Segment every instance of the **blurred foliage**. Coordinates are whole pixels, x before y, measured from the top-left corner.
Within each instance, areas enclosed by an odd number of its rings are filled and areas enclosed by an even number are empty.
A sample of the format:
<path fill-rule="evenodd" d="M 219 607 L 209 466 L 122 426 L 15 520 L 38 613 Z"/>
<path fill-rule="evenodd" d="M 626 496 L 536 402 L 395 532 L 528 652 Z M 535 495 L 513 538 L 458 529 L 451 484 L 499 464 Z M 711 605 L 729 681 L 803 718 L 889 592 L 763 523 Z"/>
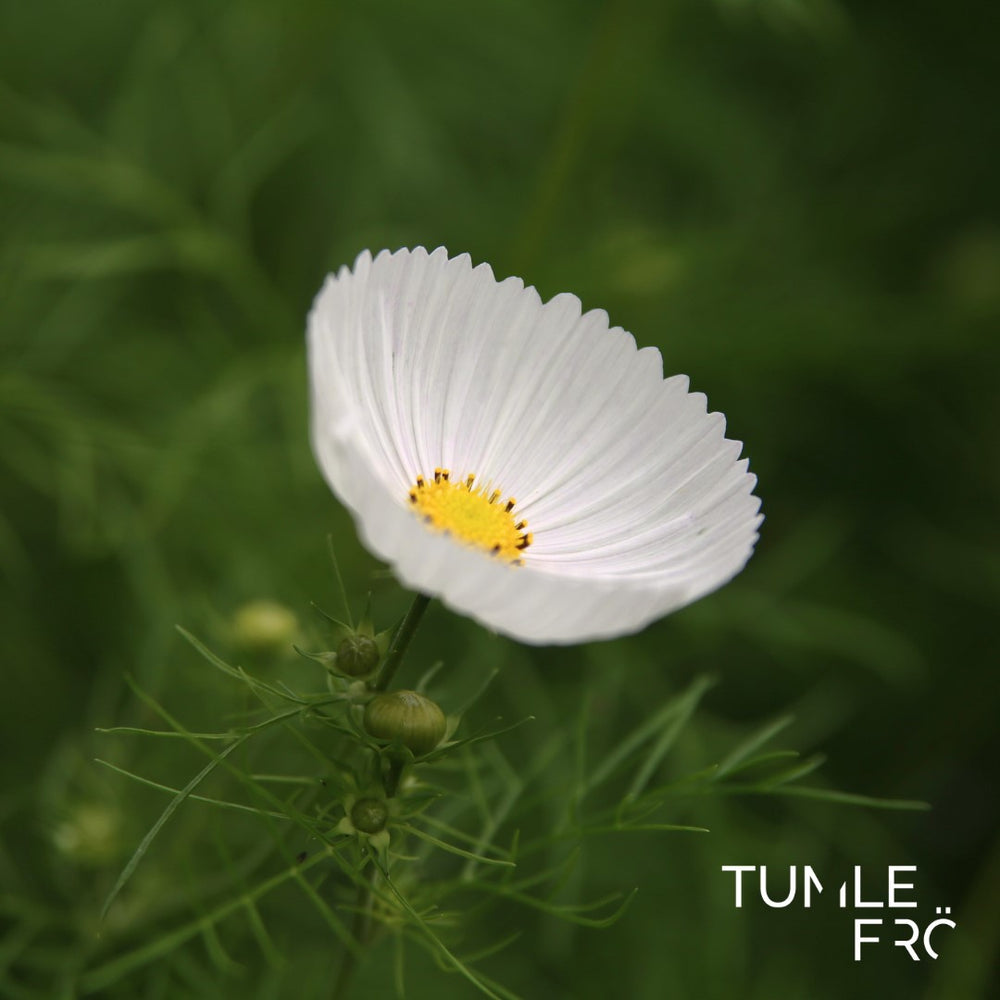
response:
<path fill-rule="evenodd" d="M 517 774 L 539 761 L 549 735 L 587 719 L 581 747 L 596 760 L 706 670 L 719 678 L 662 766 L 675 775 L 708 767 L 768 717 L 795 714 L 777 743 L 827 755 L 826 781 L 861 794 L 929 800 L 932 813 L 885 814 L 801 799 L 697 798 L 670 819 L 710 827 L 711 835 L 618 833 L 590 841 L 557 901 L 568 905 L 640 886 L 627 914 L 611 929 L 574 928 L 520 908 L 490 916 L 486 940 L 521 934 L 494 962 L 506 985 L 527 997 L 840 997 L 848 993 L 958 1000 L 988 995 L 1000 936 L 995 645 L 991 625 L 1000 594 L 997 461 L 1000 250 L 994 13 L 986 3 L 851 3 L 835 0 L 563 0 L 485 4 L 242 0 L 112 0 L 102 5 L 0 2 L 0 626 L 7 683 L 0 704 L 0 994 L 66 997 L 91 955 L 140 916 L 169 928 L 210 909 L 225 876 L 248 875 L 271 842 L 253 819 L 236 835 L 189 801 L 177 810 L 100 929 L 100 903 L 165 802 L 92 763 L 95 755 L 179 789 L 204 765 L 190 751 L 94 735 L 95 726 L 152 724 L 123 674 L 196 730 L 219 728 L 248 707 L 174 633 L 180 622 L 222 650 L 234 649 L 238 610 L 254 599 L 277 601 L 302 622 L 335 591 L 324 541 L 332 533 L 350 594 L 373 589 L 383 628 L 402 613 L 407 599 L 366 554 L 315 470 L 307 440 L 303 318 L 324 274 L 366 247 L 445 244 L 552 293 L 569 289 L 663 352 L 666 371 L 687 371 L 747 446 L 767 515 L 757 556 L 727 589 L 629 640 L 566 650 L 521 649 L 435 608 L 415 645 L 414 660 L 500 668 L 488 716 L 537 717 L 506 752 Z M 735 910 L 721 864 L 811 864 L 838 884 L 852 865 L 918 864 L 924 905 L 953 905 L 959 925 L 938 963 L 916 964 L 886 945 L 855 966 L 843 913 Z M 327 996 L 337 951 L 294 893 L 275 894 L 259 928 L 250 913 L 121 984 L 119 996 Z M 287 681 L 308 668 L 290 654 L 248 650 L 237 655 Z M 378 997 L 392 980 L 392 954 L 376 953 L 359 983 Z M 414 959 L 407 996 L 441 995 L 441 972 Z"/>

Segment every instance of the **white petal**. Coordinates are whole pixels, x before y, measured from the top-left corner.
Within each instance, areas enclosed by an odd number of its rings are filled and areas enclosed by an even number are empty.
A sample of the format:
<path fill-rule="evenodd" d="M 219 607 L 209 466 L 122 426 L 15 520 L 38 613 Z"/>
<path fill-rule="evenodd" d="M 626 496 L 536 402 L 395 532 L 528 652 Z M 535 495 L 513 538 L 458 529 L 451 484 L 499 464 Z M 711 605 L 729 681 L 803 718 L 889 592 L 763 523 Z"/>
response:
<path fill-rule="evenodd" d="M 314 451 L 327 481 L 353 513 L 365 544 L 394 567 L 402 582 L 503 633 L 533 643 L 568 643 L 629 633 L 724 584 L 744 566 L 756 540 L 760 505 L 738 443 L 724 439 L 724 417 L 706 412 L 704 396 L 689 393 L 685 375 L 664 379 L 659 352 L 637 349 L 633 338 L 597 310 L 582 314 L 579 299 L 564 293 L 545 303 L 517 277 L 497 282 L 487 264 L 473 267 L 467 255 L 449 259 L 446 251 L 417 249 L 358 256 L 353 269 L 343 268 L 323 286 L 310 315 L 308 336 Z M 521 566 L 508 565 L 426 527 L 411 511 L 407 496 L 418 475 L 429 477 L 438 466 L 518 498 L 516 516 L 527 519 L 534 538 Z"/>

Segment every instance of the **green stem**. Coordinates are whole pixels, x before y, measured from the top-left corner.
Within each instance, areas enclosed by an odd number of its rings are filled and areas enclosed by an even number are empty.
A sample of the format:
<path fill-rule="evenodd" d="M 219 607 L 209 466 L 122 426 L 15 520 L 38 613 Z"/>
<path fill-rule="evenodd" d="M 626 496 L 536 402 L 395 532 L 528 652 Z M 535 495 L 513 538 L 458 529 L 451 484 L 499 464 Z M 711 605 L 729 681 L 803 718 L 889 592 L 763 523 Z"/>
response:
<path fill-rule="evenodd" d="M 392 680 L 403 658 L 430 600 L 426 595 L 417 594 L 413 602 L 396 631 L 374 686 L 375 691 L 384 691 Z M 352 935 L 363 949 L 370 943 L 372 928 L 371 913 L 374 901 L 373 885 L 376 874 L 376 867 L 373 862 L 366 870 L 362 881 L 358 884 L 356 896 L 356 908 L 351 930 Z M 346 951 L 333 988 L 332 1000 L 346 1000 L 359 961 L 354 951 Z M 394 798 L 403 770 L 403 762 L 393 760 L 383 782 L 387 798 Z"/>
<path fill-rule="evenodd" d="M 388 770 L 383 779 L 383 785 L 387 798 L 393 798 L 396 794 L 405 765 L 404 761 L 398 758 L 391 758 Z"/>
<path fill-rule="evenodd" d="M 375 691 L 385 691 L 400 665 L 411 640 L 430 601 L 430 597 L 421 594 L 417 594 L 394 636 L 383 665 L 379 673 L 374 687 Z"/>
<path fill-rule="evenodd" d="M 373 861 L 366 870 L 363 879 L 358 885 L 355 902 L 356 908 L 351 929 L 352 936 L 364 949 L 369 943 L 371 928 L 371 910 L 374 902 L 373 883 L 376 871 L 376 867 Z M 354 974 L 358 966 L 358 959 L 355 950 L 345 950 L 332 993 L 332 1000 L 344 1000 L 348 995 Z"/>
<path fill-rule="evenodd" d="M 362 881 L 358 884 L 355 903 L 356 908 L 351 930 L 352 935 L 362 948 L 366 948 L 370 943 L 372 934 L 372 924 L 371 913 L 374 902 L 374 880 L 378 869 L 373 861 L 366 870 Z M 349 992 L 353 977 L 358 965 L 357 952 L 347 950 L 344 955 L 332 993 L 332 1000 L 345 1000 Z M 406 763 L 401 760 L 392 759 L 388 773 L 383 780 L 387 798 L 394 798 Z"/>

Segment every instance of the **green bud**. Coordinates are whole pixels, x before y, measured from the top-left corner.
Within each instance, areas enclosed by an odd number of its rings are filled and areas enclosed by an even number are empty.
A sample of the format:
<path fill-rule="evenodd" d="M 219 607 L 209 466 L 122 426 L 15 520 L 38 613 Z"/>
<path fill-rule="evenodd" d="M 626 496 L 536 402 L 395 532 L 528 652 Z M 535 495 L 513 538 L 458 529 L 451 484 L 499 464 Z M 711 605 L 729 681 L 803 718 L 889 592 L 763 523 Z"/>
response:
<path fill-rule="evenodd" d="M 414 691 L 402 690 L 377 695 L 366 706 L 364 714 L 364 725 L 367 732 L 376 739 L 402 743 L 418 757 L 428 753 L 440 743 L 446 731 L 446 721 L 444 713 L 436 703 Z"/>
<path fill-rule="evenodd" d="M 285 606 L 270 600 L 255 600 L 242 605 L 233 616 L 233 636 L 237 644 L 245 649 L 263 653 L 277 652 L 285 649 L 297 635 L 298 622 L 294 613 Z"/>
<path fill-rule="evenodd" d="M 74 805 L 52 832 L 52 841 L 59 852 L 78 864 L 101 868 L 108 865 L 117 857 L 123 846 L 122 833 L 123 819 L 117 810 L 106 805 L 94 803 Z"/>
<path fill-rule="evenodd" d="M 375 798 L 362 798 L 355 802 L 350 811 L 350 821 L 357 830 L 367 834 L 377 834 L 385 828 L 388 817 L 388 810 L 385 802 Z"/>
<path fill-rule="evenodd" d="M 365 635 L 354 633 L 344 638 L 338 646 L 336 664 L 339 671 L 350 676 L 362 676 L 371 672 L 378 664 L 380 657 L 380 653 L 375 639 Z"/>

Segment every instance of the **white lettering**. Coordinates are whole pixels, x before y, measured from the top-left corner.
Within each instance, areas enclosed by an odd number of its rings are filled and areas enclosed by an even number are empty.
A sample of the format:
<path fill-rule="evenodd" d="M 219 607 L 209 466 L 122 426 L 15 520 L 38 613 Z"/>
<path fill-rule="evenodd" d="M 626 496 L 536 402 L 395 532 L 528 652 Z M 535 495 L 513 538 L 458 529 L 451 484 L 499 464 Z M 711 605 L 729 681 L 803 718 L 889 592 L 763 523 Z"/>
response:
<path fill-rule="evenodd" d="M 746 871 L 752 871 L 756 870 L 756 866 L 735 866 L 723 865 L 721 871 L 731 871 L 736 873 L 735 884 L 735 908 L 742 908 L 742 873 Z"/>

